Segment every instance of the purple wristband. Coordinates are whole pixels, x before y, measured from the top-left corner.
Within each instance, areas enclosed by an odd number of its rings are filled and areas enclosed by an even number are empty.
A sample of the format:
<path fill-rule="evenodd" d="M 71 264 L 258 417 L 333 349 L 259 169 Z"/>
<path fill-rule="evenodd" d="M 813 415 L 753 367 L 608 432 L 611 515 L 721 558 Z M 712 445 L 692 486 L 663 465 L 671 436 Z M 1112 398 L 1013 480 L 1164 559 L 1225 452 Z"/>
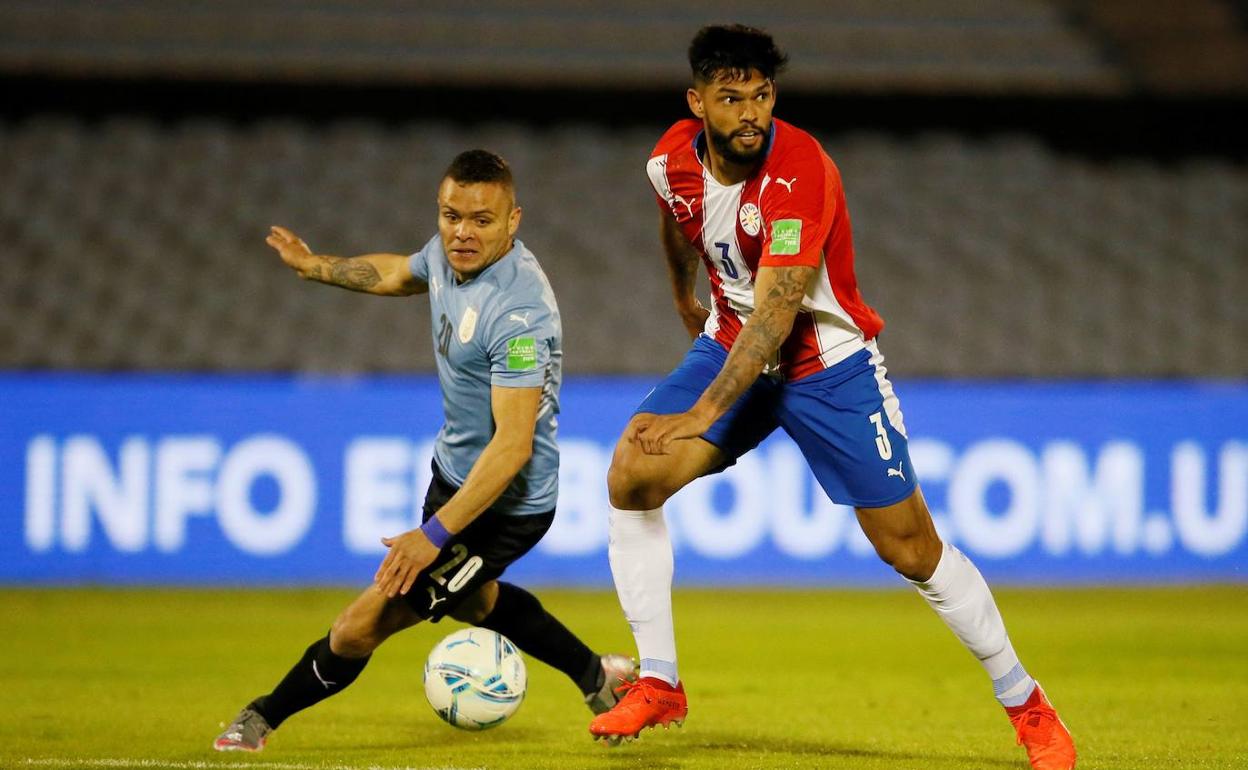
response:
<path fill-rule="evenodd" d="M 435 514 L 423 523 L 420 529 L 435 547 L 441 549 L 446 543 L 450 539 L 451 535 L 437 517 Z"/>

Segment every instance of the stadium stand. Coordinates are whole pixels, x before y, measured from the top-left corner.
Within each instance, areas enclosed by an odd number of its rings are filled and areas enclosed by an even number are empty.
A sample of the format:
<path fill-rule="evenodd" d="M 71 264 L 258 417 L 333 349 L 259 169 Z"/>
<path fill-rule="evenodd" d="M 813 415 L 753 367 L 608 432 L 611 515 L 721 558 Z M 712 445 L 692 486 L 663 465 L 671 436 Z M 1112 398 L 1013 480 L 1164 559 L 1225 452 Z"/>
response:
<path fill-rule="evenodd" d="M 1058 5 L 1030 0 L 923 0 L 798 0 L 769 4 L 739 0 L 693 0 L 676 4 L 660 0 L 585 3 L 578 0 L 531 0 L 522 4 L 498 0 L 426 0 L 418 4 L 393 0 L 229 0 L 187 0 L 174 4 L 153 0 L 126 0 L 104 4 L 86 0 L 0 0 L 0 73 L 254 80 L 499 84 L 550 87 L 683 87 L 687 75 L 681 59 L 691 30 L 709 21 L 733 20 L 767 27 L 792 50 L 794 63 L 785 87 L 797 91 L 852 89 L 925 91 L 1110 93 L 1121 91 L 1129 80 L 1100 54 L 1095 37 L 1080 29 Z"/>
<path fill-rule="evenodd" d="M 521 4 L 492 0 L 190 0 L 174 4 L 151 0 L 0 0 L 0 222 L 5 269 L 0 272 L 0 368 L 349 372 L 429 370 L 425 304 L 358 296 L 293 280 L 262 243 L 268 224 L 289 225 L 322 251 L 415 250 L 433 231 L 432 190 L 445 163 L 464 147 L 487 146 L 512 159 L 527 213 L 521 236 L 543 258 L 564 308 L 569 372 L 665 371 L 686 348 L 670 309 L 643 160 L 664 125 L 680 113 L 684 45 L 698 24 L 729 19 L 767 26 L 793 55 L 778 114 L 816 131 L 842 168 L 855 224 L 860 283 L 889 322 L 884 347 L 899 374 L 979 377 L 1244 376 L 1248 368 L 1248 141 L 1234 116 L 1248 94 L 1248 4 L 1241 0 L 1000 0 L 792 0 L 786 3 L 538 0 Z"/>
<path fill-rule="evenodd" d="M 395 126 L 360 119 L 314 128 L 300 122 L 264 121 L 243 127 L 216 120 L 189 120 L 170 125 L 138 117 L 95 123 L 49 116 L 0 125 L 0 235 L 7 254 L 0 276 L 0 367 L 335 372 L 400 372 L 432 368 L 425 303 L 367 297 L 296 281 L 262 243 L 268 224 L 287 224 L 321 251 L 414 250 L 433 233 L 433 189 L 442 168 L 459 149 L 486 145 L 508 156 L 516 170 L 526 215 L 521 236 L 544 260 L 565 315 L 567 366 L 570 372 L 654 372 L 676 362 L 687 345 L 670 309 L 643 160 L 662 127 L 606 128 L 597 124 L 457 126 L 433 121 Z M 959 376 L 1244 376 L 1248 363 L 1248 169 L 1241 163 L 1202 157 L 1166 164 L 1131 158 L 1100 160 L 1063 154 L 1026 135 L 977 138 L 937 133 L 906 138 L 865 132 L 822 136 L 843 172 L 855 225 L 860 283 L 889 322 L 883 345 L 898 374 Z"/>
<path fill-rule="evenodd" d="M 1248 5 L 1241 0 L 1189 0 L 1183 3 L 1174 3 L 1163 0 L 1064 0 L 1071 21 L 1100 37 L 1132 82 L 1133 89 L 1152 93 L 1190 95 L 1248 94 Z"/>

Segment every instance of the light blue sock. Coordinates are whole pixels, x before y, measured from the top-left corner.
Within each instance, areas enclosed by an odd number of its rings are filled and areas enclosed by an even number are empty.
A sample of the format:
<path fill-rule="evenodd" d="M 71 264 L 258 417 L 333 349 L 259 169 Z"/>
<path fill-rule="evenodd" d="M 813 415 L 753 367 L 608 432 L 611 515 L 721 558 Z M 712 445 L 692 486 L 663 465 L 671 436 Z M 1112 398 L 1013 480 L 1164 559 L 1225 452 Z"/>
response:
<path fill-rule="evenodd" d="M 640 663 L 639 676 L 644 677 L 654 677 L 662 680 L 675 687 L 679 682 L 676 662 L 667 661 L 650 658 L 643 658 Z"/>
<path fill-rule="evenodd" d="M 992 681 L 995 698 L 1005 707 L 1014 707 L 1023 705 L 1035 689 L 1035 682 L 1019 662 L 1011 670 L 1001 677 Z"/>

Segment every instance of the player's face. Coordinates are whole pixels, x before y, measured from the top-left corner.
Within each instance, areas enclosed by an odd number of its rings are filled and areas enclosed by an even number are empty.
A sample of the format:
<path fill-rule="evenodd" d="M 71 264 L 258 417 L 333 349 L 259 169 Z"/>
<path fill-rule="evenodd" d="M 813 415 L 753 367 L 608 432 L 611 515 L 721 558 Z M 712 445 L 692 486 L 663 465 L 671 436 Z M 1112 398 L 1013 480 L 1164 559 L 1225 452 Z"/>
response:
<path fill-rule="evenodd" d="M 510 186 L 494 183 L 476 183 L 462 184 L 447 177 L 441 182 L 438 196 L 440 236 L 450 265 L 461 280 L 474 276 L 504 256 L 510 249 L 521 218 L 521 209 L 514 205 L 514 194 Z"/>
<path fill-rule="evenodd" d="M 775 83 L 755 70 L 750 70 L 745 78 L 735 77 L 729 74 L 689 89 L 688 98 L 690 108 L 696 116 L 702 119 L 713 150 L 728 162 L 743 165 L 750 165 L 760 160 L 766 147 L 775 101 Z"/>

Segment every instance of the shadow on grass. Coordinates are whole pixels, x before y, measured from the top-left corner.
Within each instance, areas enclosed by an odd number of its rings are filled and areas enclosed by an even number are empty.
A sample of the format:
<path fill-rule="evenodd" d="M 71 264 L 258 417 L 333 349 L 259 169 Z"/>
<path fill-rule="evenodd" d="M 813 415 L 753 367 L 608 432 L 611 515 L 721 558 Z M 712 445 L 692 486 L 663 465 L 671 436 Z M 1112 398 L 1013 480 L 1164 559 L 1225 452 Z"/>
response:
<path fill-rule="evenodd" d="M 529 729 L 522 731 L 472 733 L 451 729 L 423 731 L 406 741 L 372 742 L 357 746 L 334 746 L 334 750 L 342 753 L 387 751 L 404 752 L 418 746 L 435 754 L 447 751 L 473 766 L 472 758 L 478 750 L 485 754 L 503 749 L 509 757 L 483 756 L 485 767 L 538 767 L 562 766 L 575 769 L 578 755 L 590 760 L 586 766 L 663 768 L 706 767 L 709 762 L 723 770 L 743 768 L 783 768 L 798 764 L 804 767 L 821 767 L 820 759 L 850 766 L 855 759 L 905 770 L 916 768 L 1019 768 L 1026 762 L 1021 756 L 1011 759 L 972 754 L 968 752 L 930 751 L 917 752 L 838 742 L 722 731 L 709 733 L 701 727 L 696 735 L 687 733 L 677 739 L 654 743 L 645 740 L 612 748 L 587 740 L 582 747 L 568 746 L 562 730 Z"/>
<path fill-rule="evenodd" d="M 723 755 L 725 768 L 756 767 L 783 767 L 783 757 L 863 759 L 897 763 L 897 768 L 940 767 L 946 763 L 961 767 L 972 761 L 976 767 L 1018 768 L 1019 760 L 940 752 L 914 752 L 863 747 L 857 745 L 792 738 L 776 738 L 755 735 L 744 740 L 740 735 L 703 733 L 698 738 L 665 745 L 661 767 L 679 768 L 687 762 L 705 763 L 708 755 Z M 621 765 L 635 761 L 637 756 L 624 747 L 607 753 L 613 759 L 618 757 Z M 653 763 L 653 754 L 647 758 Z"/>

